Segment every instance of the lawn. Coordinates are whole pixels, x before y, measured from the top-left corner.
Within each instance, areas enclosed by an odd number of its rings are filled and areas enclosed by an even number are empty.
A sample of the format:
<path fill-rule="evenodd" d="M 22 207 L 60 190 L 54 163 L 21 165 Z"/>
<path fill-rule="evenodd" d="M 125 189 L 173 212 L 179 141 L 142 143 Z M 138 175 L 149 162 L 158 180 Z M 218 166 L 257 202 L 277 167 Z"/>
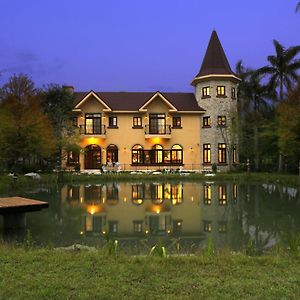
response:
<path fill-rule="evenodd" d="M 82 251 L 74 252 L 60 251 L 48 249 L 33 249 L 29 250 L 7 246 L 0 246 L 0 299 L 7 299 L 300 299 L 300 261 L 299 257 L 282 254 L 251 257 L 241 254 L 222 253 L 211 256 L 177 256 L 165 258 L 124 256 L 116 257 L 107 256 L 100 252 L 90 252 Z"/>

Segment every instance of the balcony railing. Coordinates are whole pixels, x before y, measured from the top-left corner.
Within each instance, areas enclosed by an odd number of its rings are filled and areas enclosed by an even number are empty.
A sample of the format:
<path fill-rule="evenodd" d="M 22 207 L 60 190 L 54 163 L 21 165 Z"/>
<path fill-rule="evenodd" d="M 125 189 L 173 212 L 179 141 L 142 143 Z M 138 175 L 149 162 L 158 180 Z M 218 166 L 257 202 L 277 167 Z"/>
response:
<path fill-rule="evenodd" d="M 148 135 L 170 135 L 171 133 L 171 125 L 145 125 L 145 134 Z"/>
<path fill-rule="evenodd" d="M 106 129 L 105 125 L 80 125 L 80 134 L 89 135 L 105 135 L 106 133 Z"/>

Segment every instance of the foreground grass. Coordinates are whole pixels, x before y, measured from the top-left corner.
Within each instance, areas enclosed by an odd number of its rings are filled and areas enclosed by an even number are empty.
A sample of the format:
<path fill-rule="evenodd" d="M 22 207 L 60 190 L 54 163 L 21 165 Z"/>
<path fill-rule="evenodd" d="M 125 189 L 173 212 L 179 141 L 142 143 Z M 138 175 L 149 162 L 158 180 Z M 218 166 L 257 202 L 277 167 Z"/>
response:
<path fill-rule="evenodd" d="M 300 299 L 300 259 L 294 256 L 276 255 L 271 255 L 259 257 L 249 257 L 242 254 L 218 254 L 214 256 L 194 256 L 170 257 L 166 259 L 151 257 L 135 257 L 123 256 L 115 258 L 106 256 L 100 252 L 69 252 L 41 249 L 26 250 L 22 248 L 16 248 L 5 246 L 0 246 L 0 299 Z"/>

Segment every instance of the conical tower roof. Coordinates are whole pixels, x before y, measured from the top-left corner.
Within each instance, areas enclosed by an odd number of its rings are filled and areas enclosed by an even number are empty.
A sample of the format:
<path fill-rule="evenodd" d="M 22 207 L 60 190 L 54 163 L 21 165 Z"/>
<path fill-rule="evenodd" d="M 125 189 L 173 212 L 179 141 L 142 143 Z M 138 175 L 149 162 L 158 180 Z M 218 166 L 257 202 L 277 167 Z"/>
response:
<path fill-rule="evenodd" d="M 192 83 L 193 84 L 202 77 L 212 75 L 232 75 L 236 77 L 230 66 L 222 46 L 219 39 L 216 31 L 214 30 L 211 35 L 211 36 L 204 58 L 200 70 L 194 79 Z"/>

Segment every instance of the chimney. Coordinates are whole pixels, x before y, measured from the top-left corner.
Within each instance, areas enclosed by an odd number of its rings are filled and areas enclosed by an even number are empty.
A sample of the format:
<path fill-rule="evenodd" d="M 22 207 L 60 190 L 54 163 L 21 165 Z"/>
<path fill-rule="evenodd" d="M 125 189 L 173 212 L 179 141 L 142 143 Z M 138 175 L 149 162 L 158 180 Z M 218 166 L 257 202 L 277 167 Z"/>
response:
<path fill-rule="evenodd" d="M 74 92 L 74 87 L 73 86 L 63 85 L 62 87 L 63 89 L 71 94 L 75 93 Z"/>

